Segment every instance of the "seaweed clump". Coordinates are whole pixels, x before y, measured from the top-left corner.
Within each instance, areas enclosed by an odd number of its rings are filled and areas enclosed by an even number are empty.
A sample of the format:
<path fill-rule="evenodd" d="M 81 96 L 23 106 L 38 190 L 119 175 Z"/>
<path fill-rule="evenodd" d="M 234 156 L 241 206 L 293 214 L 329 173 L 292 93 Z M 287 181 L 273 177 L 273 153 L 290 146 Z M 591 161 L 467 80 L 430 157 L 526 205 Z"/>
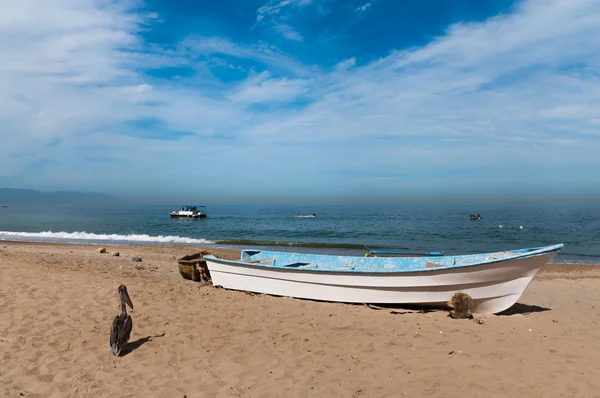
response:
<path fill-rule="evenodd" d="M 453 295 L 451 300 L 447 304 L 450 309 L 450 316 L 455 319 L 464 319 L 473 317 L 472 312 L 474 307 L 473 303 L 473 299 L 466 293 L 458 292 Z"/>

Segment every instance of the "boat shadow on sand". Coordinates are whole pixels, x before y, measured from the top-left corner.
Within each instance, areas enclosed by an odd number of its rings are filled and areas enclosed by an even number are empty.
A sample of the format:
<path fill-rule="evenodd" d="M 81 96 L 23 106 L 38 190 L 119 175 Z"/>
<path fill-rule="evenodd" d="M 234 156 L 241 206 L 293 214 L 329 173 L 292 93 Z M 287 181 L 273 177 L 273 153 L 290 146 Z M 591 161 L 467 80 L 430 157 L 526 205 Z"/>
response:
<path fill-rule="evenodd" d="M 540 312 L 551 311 L 551 309 L 549 308 L 535 305 L 531 305 L 519 303 L 515 303 L 515 304 L 506 310 L 496 314 L 498 316 L 524 315 L 531 313 L 536 313 Z"/>
<path fill-rule="evenodd" d="M 386 310 L 390 310 L 391 313 L 396 314 L 426 313 L 430 312 L 447 311 L 447 309 L 439 308 L 426 307 L 415 305 L 377 304 L 379 305 L 366 304 L 366 306 L 372 309 L 379 310 L 385 309 Z M 535 305 L 531 305 L 519 303 L 516 303 L 506 310 L 495 314 L 497 316 L 528 315 L 526 314 L 550 311 L 552 310 L 549 308 Z"/>
<path fill-rule="evenodd" d="M 449 310 L 441 307 L 437 308 L 427 307 L 416 305 L 385 304 L 379 304 L 375 305 L 371 304 L 365 304 L 368 307 L 375 310 L 388 310 L 393 314 L 411 314 L 443 311 L 447 312 Z M 542 307 L 535 305 L 516 303 L 510 308 L 496 314 L 496 316 L 527 315 L 536 312 L 540 312 L 551 311 L 551 309 L 546 307 Z"/>

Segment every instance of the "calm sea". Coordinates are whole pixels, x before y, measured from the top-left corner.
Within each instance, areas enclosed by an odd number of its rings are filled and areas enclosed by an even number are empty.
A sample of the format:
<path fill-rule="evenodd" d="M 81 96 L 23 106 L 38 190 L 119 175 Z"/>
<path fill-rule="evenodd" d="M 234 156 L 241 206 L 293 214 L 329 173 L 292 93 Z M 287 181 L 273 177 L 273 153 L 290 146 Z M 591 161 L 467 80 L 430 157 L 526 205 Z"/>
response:
<path fill-rule="evenodd" d="M 449 254 L 471 253 L 531 247 L 560 243 L 566 244 L 554 262 L 600 263 L 600 205 L 500 205 L 474 206 L 448 205 L 297 205 L 212 205 L 207 208 L 208 217 L 203 219 L 170 219 L 169 212 L 179 206 L 121 205 L 117 206 L 29 205 L 10 204 L 8 208 L 0 208 L 0 240 L 12 240 L 109 244 L 177 244 L 218 246 L 274 248 L 278 250 L 363 255 L 366 246 L 375 249 L 423 250 L 431 251 L 442 250 Z M 293 213 L 316 213 L 318 218 L 294 218 Z M 484 219 L 475 222 L 469 219 L 469 213 L 480 213 Z"/>

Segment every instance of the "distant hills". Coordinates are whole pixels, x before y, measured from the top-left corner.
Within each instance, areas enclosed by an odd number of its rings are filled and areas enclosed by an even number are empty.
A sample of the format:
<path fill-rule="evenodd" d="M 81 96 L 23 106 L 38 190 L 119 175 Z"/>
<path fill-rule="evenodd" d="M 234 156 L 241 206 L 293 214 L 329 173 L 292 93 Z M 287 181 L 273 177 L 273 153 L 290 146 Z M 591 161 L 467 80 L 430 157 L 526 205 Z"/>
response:
<path fill-rule="evenodd" d="M 27 204 L 55 204 L 59 203 L 64 204 L 111 204 L 121 202 L 118 198 L 102 193 L 71 191 L 44 192 L 28 189 L 0 188 L 0 205 Z"/>

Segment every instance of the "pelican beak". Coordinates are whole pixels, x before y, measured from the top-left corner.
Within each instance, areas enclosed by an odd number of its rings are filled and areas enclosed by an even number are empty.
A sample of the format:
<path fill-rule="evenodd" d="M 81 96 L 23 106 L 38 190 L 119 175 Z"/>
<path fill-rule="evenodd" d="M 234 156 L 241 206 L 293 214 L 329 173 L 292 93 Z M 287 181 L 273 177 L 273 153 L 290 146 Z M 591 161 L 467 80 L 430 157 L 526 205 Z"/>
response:
<path fill-rule="evenodd" d="M 124 289 L 123 294 L 124 301 L 125 301 L 128 306 L 132 309 L 134 308 L 134 307 L 130 298 L 128 294 L 127 289 Z"/>

